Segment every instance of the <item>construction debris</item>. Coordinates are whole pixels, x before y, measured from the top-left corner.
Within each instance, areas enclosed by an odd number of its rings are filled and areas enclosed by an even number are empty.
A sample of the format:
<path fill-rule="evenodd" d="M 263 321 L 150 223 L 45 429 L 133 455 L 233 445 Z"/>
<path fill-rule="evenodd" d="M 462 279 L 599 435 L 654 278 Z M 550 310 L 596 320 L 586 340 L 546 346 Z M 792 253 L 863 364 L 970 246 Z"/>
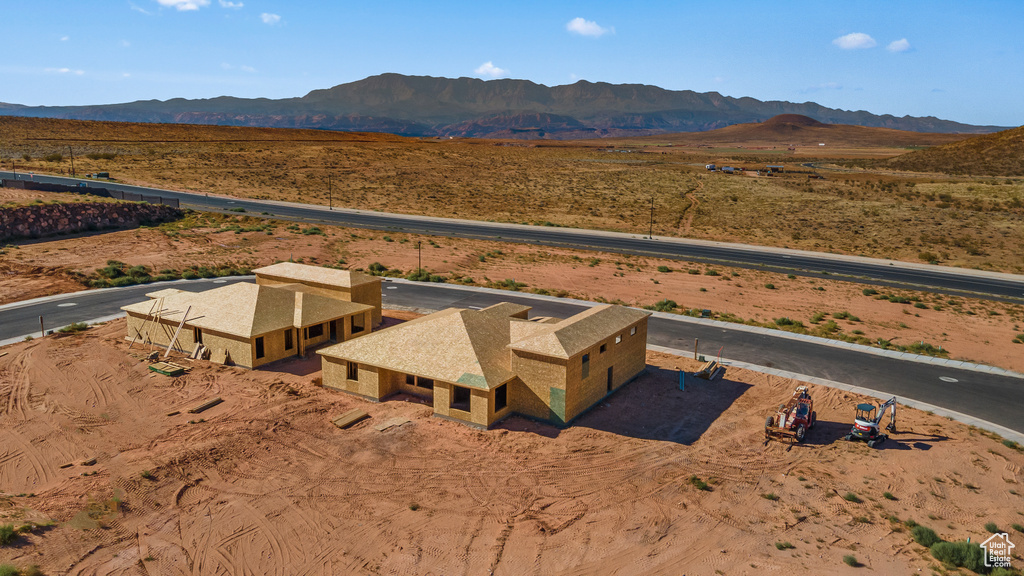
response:
<path fill-rule="evenodd" d="M 393 427 L 399 427 L 411 421 L 407 418 L 397 417 L 388 420 L 374 427 L 375 430 L 383 432 Z"/>
<path fill-rule="evenodd" d="M 717 372 L 721 369 L 724 373 L 724 369 L 717 360 L 712 360 L 705 363 L 694 375 L 697 377 L 707 380 L 712 380 L 717 376 Z"/>
<path fill-rule="evenodd" d="M 187 411 L 192 414 L 200 413 L 219 404 L 223 402 L 222 397 L 217 397 Z"/>
<path fill-rule="evenodd" d="M 92 457 L 82 461 L 81 465 L 84 466 L 92 466 L 96 464 L 97 460 L 95 457 Z"/>
<path fill-rule="evenodd" d="M 166 416 L 170 417 L 172 416 L 179 415 L 180 413 L 180 411 L 176 410 L 166 414 Z"/>
<path fill-rule="evenodd" d="M 179 376 L 191 369 L 171 362 L 158 362 L 149 366 L 149 370 L 161 374 L 174 377 Z"/>
<path fill-rule="evenodd" d="M 369 415 L 364 411 L 358 409 L 354 409 L 333 419 L 332 423 L 340 429 L 345 429 L 365 419 L 369 418 Z"/>

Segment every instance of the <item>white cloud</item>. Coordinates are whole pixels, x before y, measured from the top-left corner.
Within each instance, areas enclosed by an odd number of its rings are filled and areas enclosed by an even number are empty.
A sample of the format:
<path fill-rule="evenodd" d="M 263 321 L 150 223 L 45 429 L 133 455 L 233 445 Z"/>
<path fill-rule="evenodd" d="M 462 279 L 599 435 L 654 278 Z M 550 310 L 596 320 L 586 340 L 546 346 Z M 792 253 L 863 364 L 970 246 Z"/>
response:
<path fill-rule="evenodd" d="M 504 76 L 508 74 L 508 70 L 502 69 L 493 65 L 492 61 L 488 61 L 483 64 L 473 71 L 480 76 L 489 76 L 493 78 Z"/>
<path fill-rule="evenodd" d="M 122 77 L 127 78 L 131 76 L 131 74 L 126 72 L 122 74 Z"/>
<path fill-rule="evenodd" d="M 835 39 L 831 42 L 843 50 L 860 49 L 865 49 L 874 47 L 878 44 L 872 37 L 864 33 L 857 32 L 848 34 Z"/>
<path fill-rule="evenodd" d="M 65 35 L 60 38 L 60 41 L 65 42 L 69 40 L 70 38 L 69 36 Z"/>
<path fill-rule="evenodd" d="M 73 70 L 66 67 L 60 68 L 45 68 L 43 72 L 51 73 L 64 74 L 83 75 L 85 71 L 81 70 Z"/>
<path fill-rule="evenodd" d="M 581 17 L 577 17 L 566 24 L 566 29 L 570 32 L 585 36 L 599 37 L 610 32 L 614 32 L 614 28 L 605 28 L 592 21 L 588 21 Z"/>
<path fill-rule="evenodd" d="M 260 16 L 263 23 L 270 25 L 276 24 L 280 22 L 281 18 L 279 15 L 271 13 L 262 13 Z"/>
<path fill-rule="evenodd" d="M 245 65 L 241 65 L 239 69 L 245 72 L 254 73 L 257 71 L 254 67 Z"/>
<path fill-rule="evenodd" d="M 129 2 L 129 7 L 130 5 L 131 10 L 139 12 L 145 15 L 152 15 L 152 13 L 146 10 L 131 2 Z"/>
<path fill-rule="evenodd" d="M 243 2 L 234 2 L 227 0 L 219 0 L 220 7 L 235 9 L 239 9 L 244 6 Z"/>
<path fill-rule="evenodd" d="M 897 52 L 903 52 L 908 51 L 911 47 L 909 42 L 906 38 L 902 38 L 902 39 L 891 42 L 886 48 L 888 51 L 896 53 Z"/>
<path fill-rule="evenodd" d="M 130 42 L 126 40 L 121 40 L 119 43 L 120 46 L 124 48 L 127 48 L 131 46 Z"/>
<path fill-rule="evenodd" d="M 174 8 L 180 11 L 193 11 L 197 10 L 201 7 L 205 7 L 210 4 L 210 0 L 156 0 L 160 5 L 166 7 Z"/>

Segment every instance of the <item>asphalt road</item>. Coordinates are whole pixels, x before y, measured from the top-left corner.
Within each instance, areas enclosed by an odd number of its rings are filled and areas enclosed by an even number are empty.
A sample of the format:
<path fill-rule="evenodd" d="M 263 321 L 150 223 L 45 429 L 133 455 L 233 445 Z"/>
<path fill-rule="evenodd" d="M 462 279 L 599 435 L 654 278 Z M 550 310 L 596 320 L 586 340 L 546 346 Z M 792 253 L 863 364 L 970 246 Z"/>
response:
<path fill-rule="evenodd" d="M 952 295 L 969 296 L 1024 304 L 1024 275 L 987 275 L 972 271 L 886 261 L 721 243 L 710 243 L 658 237 L 648 239 L 638 235 L 554 227 L 531 226 L 421 217 L 354 210 L 331 210 L 318 206 L 203 195 L 103 182 L 85 181 L 90 185 L 179 199 L 182 206 L 201 210 L 224 211 L 242 208 L 247 215 L 321 224 L 446 236 L 484 239 L 540 245 L 587 249 L 760 269 L 807 276 L 830 277 L 868 284 L 919 289 Z M 83 181 L 53 176 L 34 175 L 33 179 L 44 182 L 74 184 Z M 13 178 L 13 173 L 0 171 L 0 178 Z M 20 180 L 28 176 L 19 172 Z"/>
<path fill-rule="evenodd" d="M 692 352 L 694 338 L 700 338 L 700 351 L 710 356 L 723 349 L 723 356 L 730 359 L 835 381 L 921 401 L 976 417 L 1024 433 L 1024 379 L 895 359 L 813 343 L 690 322 L 652 317 L 649 326 L 648 343 Z M 118 315 L 120 306 L 145 299 L 144 293 L 167 287 L 198 291 L 231 282 L 251 281 L 252 277 L 171 282 L 69 294 L 0 307 L 0 342 L 39 332 L 39 316 L 43 315 L 47 328 Z M 584 309 L 582 305 L 569 301 L 532 298 L 512 292 L 497 293 L 460 289 L 449 285 L 384 282 L 383 305 L 435 309 L 453 307 L 480 308 L 502 301 L 519 302 L 533 307 L 531 316 L 567 317 Z"/>

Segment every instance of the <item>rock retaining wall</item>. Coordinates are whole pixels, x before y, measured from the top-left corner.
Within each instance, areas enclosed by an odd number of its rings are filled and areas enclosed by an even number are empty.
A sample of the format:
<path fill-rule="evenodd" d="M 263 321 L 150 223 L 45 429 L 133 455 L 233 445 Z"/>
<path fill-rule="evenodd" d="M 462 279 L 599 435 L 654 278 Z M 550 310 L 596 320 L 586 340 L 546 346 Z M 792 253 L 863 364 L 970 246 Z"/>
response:
<path fill-rule="evenodd" d="M 144 223 L 170 221 L 181 217 L 182 213 L 180 209 L 164 205 L 156 205 L 144 203 L 104 203 L 76 203 L 38 204 L 0 209 L 0 240 L 9 240 L 19 238 L 32 238 L 97 230 L 134 228 Z"/>

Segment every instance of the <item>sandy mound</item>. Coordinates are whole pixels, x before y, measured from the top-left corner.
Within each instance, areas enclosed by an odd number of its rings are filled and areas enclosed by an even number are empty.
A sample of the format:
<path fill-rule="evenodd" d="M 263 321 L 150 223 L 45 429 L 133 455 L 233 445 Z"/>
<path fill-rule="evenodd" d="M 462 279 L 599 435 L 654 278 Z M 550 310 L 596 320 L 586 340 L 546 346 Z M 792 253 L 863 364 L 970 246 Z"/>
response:
<path fill-rule="evenodd" d="M 880 573 L 907 573 L 930 565 L 925 553 L 889 515 L 925 523 L 947 538 L 979 537 L 987 520 L 1004 527 L 1023 520 L 1024 455 L 962 425 L 904 408 L 899 412 L 900 433 L 881 450 L 836 440 L 849 428 L 855 395 L 812 386 L 820 422 L 804 445 L 764 444 L 761 428 L 768 410 L 791 394 L 794 382 L 731 368 L 725 379 L 677 390 L 677 367 L 693 369 L 690 360 L 651 353 L 648 372 L 564 431 L 515 417 L 486 432 L 431 417 L 430 407 L 411 396 L 375 404 L 314 386 L 315 361 L 294 361 L 251 372 L 197 362 L 186 376 L 171 378 L 150 373 L 138 347 L 128 351 L 120 320 L 79 335 L 40 339 L 7 347 L 0 361 L 0 515 L 14 522 L 55 522 L 21 538 L 15 547 L 0 549 L 0 563 L 37 564 L 51 574 L 209 574 L 232 573 L 297 574 L 379 573 L 386 574 L 665 574 L 758 573 L 781 570 L 809 573 L 855 573 L 840 561 L 848 553 Z M 346 432 L 333 428 L 328 419 L 356 406 L 372 416 Z M 187 409 L 218 395 L 225 402 L 201 414 L 189 415 Z M 710 481 L 710 491 L 698 490 L 690 481 L 693 476 Z M 796 548 L 778 551 L 775 542 L 791 542 Z M 843 499 L 849 491 L 859 495 L 861 504 Z"/>

